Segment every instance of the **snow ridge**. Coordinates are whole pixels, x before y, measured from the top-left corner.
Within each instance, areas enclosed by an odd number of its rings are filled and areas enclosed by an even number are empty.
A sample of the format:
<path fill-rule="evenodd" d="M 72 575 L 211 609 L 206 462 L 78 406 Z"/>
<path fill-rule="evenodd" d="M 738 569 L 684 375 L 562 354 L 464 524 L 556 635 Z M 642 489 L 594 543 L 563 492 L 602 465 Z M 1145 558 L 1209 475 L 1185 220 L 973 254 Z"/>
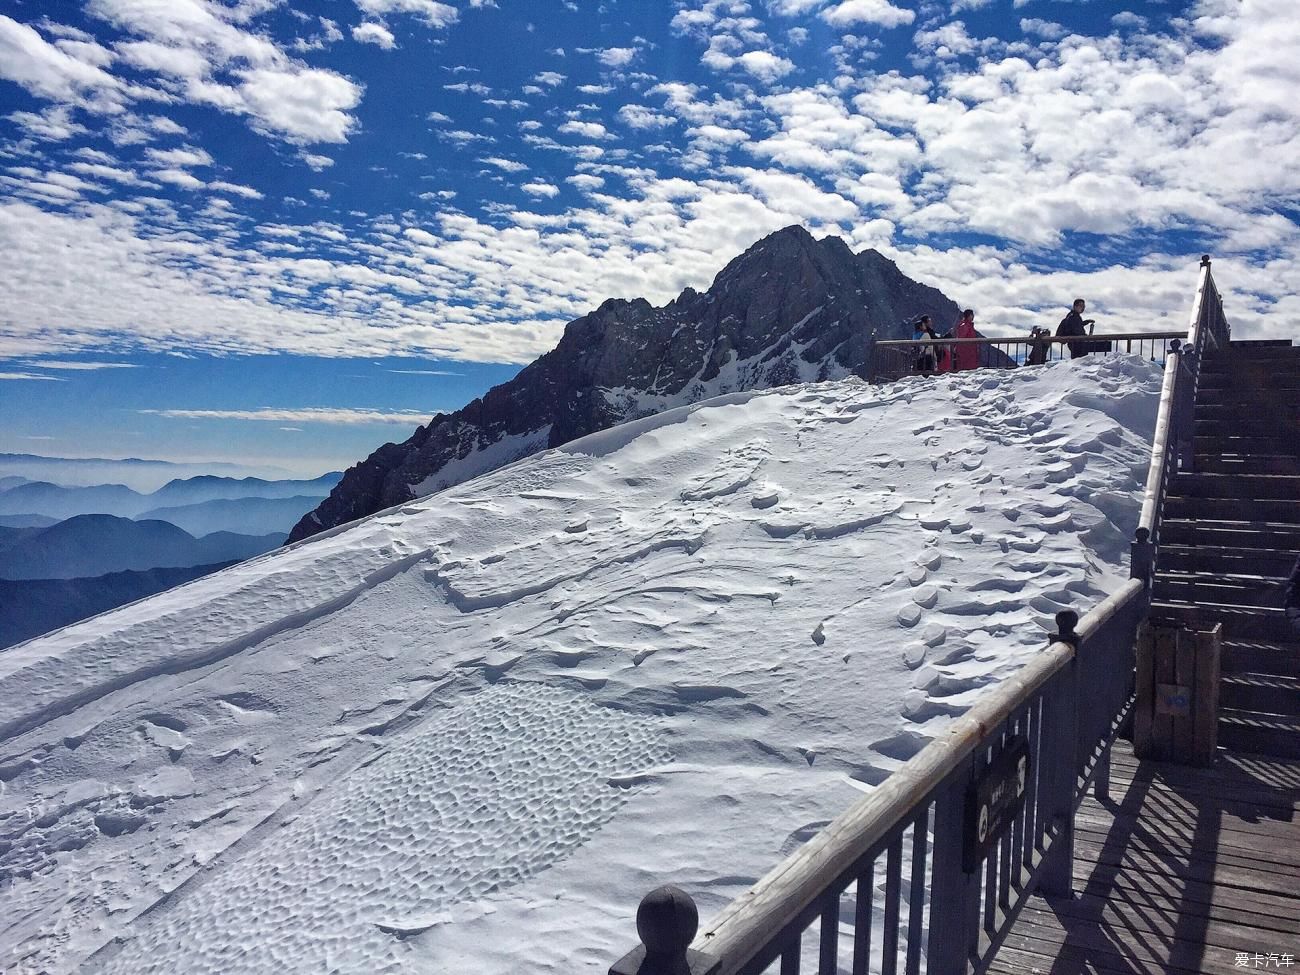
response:
<path fill-rule="evenodd" d="M 347 527 L 0 653 L 0 886 L 0 970 L 21 973 L 85 971 L 427 973 L 601 972 L 630 942 L 637 899 L 658 882 L 688 886 L 707 917 L 925 744 L 984 691 L 1040 650 L 1060 608 L 1085 610 L 1123 579 L 1149 455 L 1161 371 L 1138 357 L 1115 356 L 874 386 L 853 379 L 731 394 L 602 431 Z"/>

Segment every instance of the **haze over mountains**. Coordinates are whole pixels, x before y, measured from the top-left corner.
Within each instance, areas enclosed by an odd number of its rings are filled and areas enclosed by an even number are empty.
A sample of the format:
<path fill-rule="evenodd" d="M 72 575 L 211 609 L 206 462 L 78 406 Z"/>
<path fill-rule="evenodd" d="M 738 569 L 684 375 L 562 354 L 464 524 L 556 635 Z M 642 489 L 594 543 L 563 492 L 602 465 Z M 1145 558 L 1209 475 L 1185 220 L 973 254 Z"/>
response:
<path fill-rule="evenodd" d="M 233 478 L 253 474 L 275 479 L 292 476 L 289 471 L 263 465 L 251 466 L 219 462 L 190 463 L 138 458 L 72 458 L 19 453 L 0 453 L 0 489 L 4 488 L 9 477 L 17 476 L 19 481 L 42 480 L 69 486 L 88 486 L 119 483 L 141 492 L 150 492 L 170 481 L 183 478 L 217 474 Z"/>
<path fill-rule="evenodd" d="M 912 338 L 904 319 L 929 313 L 942 331 L 954 321 L 960 309 L 949 297 L 904 275 L 894 263 L 873 249 L 856 254 L 838 236 L 815 240 L 804 227 L 790 226 L 759 241 L 725 267 L 704 294 L 688 288 L 664 308 L 643 300 L 611 299 L 567 326 L 556 348 L 533 362 L 515 377 L 450 415 L 439 414 L 402 444 L 385 444 L 348 472 L 326 501 L 295 526 L 288 540 L 295 541 L 374 512 L 459 483 L 533 453 L 627 421 L 728 392 L 867 375 L 876 339 Z"/>
<path fill-rule="evenodd" d="M 199 504 L 213 501 L 260 498 L 271 499 L 325 495 L 342 476 L 332 472 L 315 479 L 271 481 L 259 478 L 238 478 L 207 476 L 173 480 L 151 493 L 143 494 L 121 484 L 102 484 L 90 486 L 68 486 L 40 481 L 30 481 L 0 491 L 0 515 L 37 514 L 58 518 L 67 518 L 82 514 L 109 514 L 127 518 L 154 517 L 160 509 Z"/>
<path fill-rule="evenodd" d="M 0 486 L 0 648 L 181 583 L 278 547 L 301 515 L 320 502 L 342 475 L 331 473 L 312 479 L 269 480 L 261 478 L 206 475 L 171 479 L 146 494 L 122 484 L 59 484 L 32 479 L 25 474 L 5 474 Z M 139 465 L 153 472 L 174 468 L 161 462 L 94 461 L 89 468 L 71 461 L 68 470 L 102 470 L 104 465 Z M 58 467 L 57 458 L 35 458 L 26 470 L 30 474 Z M 5 455 L 11 470 L 20 463 L 20 455 Z"/>

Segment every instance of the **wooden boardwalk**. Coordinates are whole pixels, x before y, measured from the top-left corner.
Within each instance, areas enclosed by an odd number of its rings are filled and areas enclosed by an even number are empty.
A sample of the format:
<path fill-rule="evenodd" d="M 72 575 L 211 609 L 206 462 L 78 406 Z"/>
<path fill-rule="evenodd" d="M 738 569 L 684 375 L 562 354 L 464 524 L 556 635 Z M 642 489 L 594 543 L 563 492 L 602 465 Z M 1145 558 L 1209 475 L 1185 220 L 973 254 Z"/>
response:
<path fill-rule="evenodd" d="M 1076 819 L 1075 897 L 1067 902 L 1048 902 L 1036 896 L 1027 904 L 989 970 L 1000 975 L 1097 973 L 1101 975 L 1178 975 L 1256 971 L 1300 971 L 1300 761 L 1221 752 L 1213 768 L 1201 769 L 1135 759 L 1127 742 L 1115 742 L 1109 799 L 1101 802 L 1089 795 Z"/>

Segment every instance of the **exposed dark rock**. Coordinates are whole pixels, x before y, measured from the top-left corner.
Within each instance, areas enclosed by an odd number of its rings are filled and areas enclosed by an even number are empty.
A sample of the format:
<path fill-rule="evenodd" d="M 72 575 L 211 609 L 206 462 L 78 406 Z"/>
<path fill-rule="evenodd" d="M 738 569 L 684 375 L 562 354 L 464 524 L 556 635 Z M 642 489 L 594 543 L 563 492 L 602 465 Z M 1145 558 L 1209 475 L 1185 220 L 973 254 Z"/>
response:
<path fill-rule="evenodd" d="M 941 330 L 956 320 L 960 308 L 938 290 L 908 279 L 894 263 L 872 249 L 856 254 L 838 237 L 816 240 L 802 227 L 792 226 L 765 237 L 728 264 L 704 294 L 689 288 L 661 309 L 642 299 L 612 299 L 567 326 L 557 347 L 456 413 L 436 416 L 403 444 L 387 443 L 349 471 L 324 502 L 294 527 L 290 542 L 464 481 L 532 453 L 632 419 L 727 392 L 868 374 L 875 340 L 912 337 L 902 323 L 915 315 L 930 314 Z"/>

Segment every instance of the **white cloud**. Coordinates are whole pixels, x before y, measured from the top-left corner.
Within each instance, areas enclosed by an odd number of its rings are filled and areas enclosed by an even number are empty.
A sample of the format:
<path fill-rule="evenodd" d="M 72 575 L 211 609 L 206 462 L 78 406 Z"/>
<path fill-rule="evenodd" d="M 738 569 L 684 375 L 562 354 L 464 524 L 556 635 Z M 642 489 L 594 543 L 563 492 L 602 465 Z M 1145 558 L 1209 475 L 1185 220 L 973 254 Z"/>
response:
<path fill-rule="evenodd" d="M 86 134 L 89 130 L 83 125 L 74 121 L 72 117 L 72 109 L 67 106 L 58 106 L 45 109 L 41 114 L 17 110 L 6 117 L 34 138 L 47 141 L 65 141 L 79 135 Z"/>
<path fill-rule="evenodd" d="M 305 163 L 314 171 L 319 172 L 334 165 L 334 160 L 327 156 L 305 152 L 301 152 L 299 157 Z"/>
<path fill-rule="evenodd" d="M 226 181 L 219 180 L 208 183 L 208 189 L 212 191 L 237 195 L 249 199 L 263 199 L 263 194 L 255 188 Z M 322 192 L 314 189 L 310 192 L 314 194 Z"/>
<path fill-rule="evenodd" d="M 459 13 L 455 7 L 437 0 L 356 0 L 357 7 L 364 12 L 373 16 L 381 16 L 389 14 L 412 14 L 434 28 L 445 28 L 456 22 Z"/>
<path fill-rule="evenodd" d="M 898 7 L 886 0 L 842 0 L 824 11 L 819 16 L 832 27 L 847 28 L 860 24 L 869 24 L 889 28 L 910 24 L 915 20 L 915 11 Z"/>
<path fill-rule="evenodd" d="M 539 84 L 555 87 L 560 85 L 566 79 L 566 75 L 553 71 L 543 71 L 534 76 L 533 80 Z"/>
<path fill-rule="evenodd" d="M 90 112 L 121 112 L 132 94 L 128 87 L 103 69 L 102 65 L 82 60 L 44 40 L 35 28 L 18 22 L 7 16 L 0 15 L 0 77 L 15 82 L 35 96 L 84 108 Z"/>
<path fill-rule="evenodd" d="M 514 173 L 526 171 L 529 167 L 525 164 L 517 161 L 494 156 L 480 159 L 481 162 L 486 163 L 508 172 Z"/>
<path fill-rule="evenodd" d="M 523 184 L 520 187 L 524 192 L 536 197 L 546 197 L 548 198 L 557 196 L 560 191 L 555 185 L 539 181 L 536 181 Z"/>
<path fill-rule="evenodd" d="M 351 35 L 354 40 L 362 43 L 373 44 L 387 50 L 391 50 L 396 46 L 394 35 L 385 27 L 381 24 L 373 22 L 365 22 L 354 26 L 351 30 Z"/>
<path fill-rule="evenodd" d="M 618 47 L 601 50 L 597 55 L 597 60 L 607 67 L 616 68 L 625 66 L 631 63 L 638 51 L 634 48 L 623 48 Z"/>
<path fill-rule="evenodd" d="M 14 381 L 27 380 L 65 381 L 62 377 L 39 374 L 24 372 L 16 372 L 0 371 L 0 380 L 16 380 Z"/>
<path fill-rule="evenodd" d="M 151 178 L 158 180 L 183 189 L 196 190 L 204 188 L 207 184 L 187 171 L 178 169 L 163 169 L 151 172 Z"/>
<path fill-rule="evenodd" d="M 426 423 L 431 418 L 430 414 L 418 411 L 394 411 L 371 409 L 309 407 L 296 409 L 266 408 L 247 410 L 185 409 L 140 409 L 137 413 L 180 419 L 207 419 L 286 423 L 311 423 L 335 425 L 356 425 L 397 424 L 407 426 Z"/>
<path fill-rule="evenodd" d="M 296 143 L 344 143 L 357 121 L 349 112 L 361 101 L 361 86 L 334 72 L 308 68 L 294 71 L 257 69 L 244 74 L 240 91 L 257 120 L 257 128 Z"/>
<path fill-rule="evenodd" d="M 571 120 L 559 125 L 558 131 L 565 134 L 579 135 L 585 138 L 601 140 L 614 138 L 601 123 L 576 120 Z"/>
<path fill-rule="evenodd" d="M 596 174 L 577 174 L 567 177 L 565 181 L 581 190 L 588 191 L 592 191 L 599 189 L 605 185 L 605 179 L 597 175 Z"/>
<path fill-rule="evenodd" d="M 635 129 L 664 128 L 671 125 L 676 121 L 673 117 L 656 112 L 644 106 L 628 104 L 621 107 L 618 113 L 620 119 L 629 126 Z"/>
<path fill-rule="evenodd" d="M 163 150 L 153 148 L 146 149 L 145 154 L 149 161 L 154 164 L 166 167 L 178 167 L 211 166 L 214 160 L 206 150 L 190 146 Z"/>
<path fill-rule="evenodd" d="M 90 361 L 51 360 L 45 359 L 32 359 L 22 364 L 30 367 L 65 371 L 95 371 L 107 369 L 134 368 L 140 367 L 135 363 Z"/>
<path fill-rule="evenodd" d="M 766 51 L 748 51 L 735 59 L 736 63 L 745 71 L 763 81 L 770 83 L 788 74 L 794 70 L 794 64 L 789 60 Z"/>

